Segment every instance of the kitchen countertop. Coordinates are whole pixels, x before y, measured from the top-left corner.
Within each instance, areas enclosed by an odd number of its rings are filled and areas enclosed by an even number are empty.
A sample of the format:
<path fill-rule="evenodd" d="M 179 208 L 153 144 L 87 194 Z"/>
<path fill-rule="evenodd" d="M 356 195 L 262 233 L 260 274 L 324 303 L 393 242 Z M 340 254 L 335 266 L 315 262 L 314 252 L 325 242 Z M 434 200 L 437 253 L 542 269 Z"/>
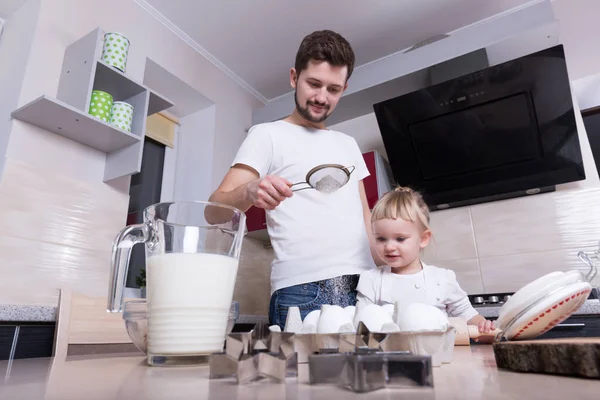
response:
<path fill-rule="evenodd" d="M 29 305 L 4 305 L 0 304 L 0 321 L 21 322 L 55 322 L 56 318 L 56 307 L 49 306 Z M 255 324 L 261 321 L 268 324 L 268 317 L 263 315 L 247 315 L 241 314 L 236 322 L 236 323 L 245 324 Z"/>
<path fill-rule="evenodd" d="M 334 398 L 387 399 L 395 398 L 444 400 L 457 399 L 546 399 L 571 398 L 580 400 L 597 398 L 600 387 L 600 381 L 556 376 L 517 373 L 497 369 L 491 345 L 474 346 L 456 346 L 452 363 L 434 368 L 434 388 L 383 389 L 366 394 L 357 394 L 332 386 L 315 386 L 297 383 L 295 378 L 288 378 L 286 384 L 279 384 L 269 380 L 263 380 L 246 385 L 236 385 L 233 380 L 208 380 L 209 366 L 177 368 L 150 367 L 145 364 L 145 358 L 138 355 L 98 356 L 72 356 L 65 360 L 46 358 L 0 361 L 0 376 L 4 378 L 4 385 L 0 385 L 0 399 L 42 399 L 46 400 L 93 399 L 226 399 L 330 399 Z"/>

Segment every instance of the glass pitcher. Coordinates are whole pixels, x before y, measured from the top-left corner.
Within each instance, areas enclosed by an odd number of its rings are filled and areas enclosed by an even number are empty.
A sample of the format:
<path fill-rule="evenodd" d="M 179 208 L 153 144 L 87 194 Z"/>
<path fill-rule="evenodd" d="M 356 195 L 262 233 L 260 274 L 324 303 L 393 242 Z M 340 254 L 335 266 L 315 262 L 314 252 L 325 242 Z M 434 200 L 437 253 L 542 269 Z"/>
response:
<path fill-rule="evenodd" d="M 243 237 L 246 232 L 246 217 L 243 212 L 233 207 L 216 203 L 190 202 L 159 203 L 144 209 L 143 223 L 126 227 L 118 235 L 113 244 L 111 272 L 108 299 L 108 312 L 118 312 L 122 311 L 124 290 L 132 246 L 144 242 L 146 251 L 146 286 L 148 325 L 147 341 L 148 345 L 147 360 L 150 365 L 186 365 L 206 362 L 209 354 L 223 351 L 229 312 L 232 301 Z"/>

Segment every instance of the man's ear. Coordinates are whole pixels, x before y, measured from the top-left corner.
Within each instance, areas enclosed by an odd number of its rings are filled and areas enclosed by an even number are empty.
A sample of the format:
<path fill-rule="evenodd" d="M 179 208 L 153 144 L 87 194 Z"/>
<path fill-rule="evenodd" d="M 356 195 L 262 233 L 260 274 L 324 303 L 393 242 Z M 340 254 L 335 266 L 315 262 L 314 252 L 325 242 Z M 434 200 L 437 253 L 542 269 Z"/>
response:
<path fill-rule="evenodd" d="M 298 76 L 296 72 L 295 68 L 291 68 L 290 73 L 290 84 L 292 88 L 296 89 Z"/>

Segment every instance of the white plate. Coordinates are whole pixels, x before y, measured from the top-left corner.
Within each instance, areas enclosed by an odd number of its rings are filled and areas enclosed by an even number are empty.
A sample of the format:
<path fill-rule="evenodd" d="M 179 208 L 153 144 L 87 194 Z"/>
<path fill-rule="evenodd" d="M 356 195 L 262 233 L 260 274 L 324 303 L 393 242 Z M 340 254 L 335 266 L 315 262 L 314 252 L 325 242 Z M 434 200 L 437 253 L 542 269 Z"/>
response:
<path fill-rule="evenodd" d="M 509 340 L 519 340 L 530 339 L 540 335 L 546 332 L 567 318 L 581 307 L 587 298 L 591 290 L 591 285 L 587 282 L 572 283 L 555 291 L 542 299 L 527 312 L 515 321 L 511 326 L 506 328 L 504 336 Z"/>
<path fill-rule="evenodd" d="M 553 272 L 545 275 L 529 283 L 520 289 L 503 305 L 499 311 L 499 316 L 496 324 L 501 329 L 505 329 L 506 325 L 524 309 L 542 299 L 555 290 L 561 287 L 565 287 L 573 283 L 581 282 L 585 280 L 582 274 L 577 270 L 573 270 L 566 272 Z"/>

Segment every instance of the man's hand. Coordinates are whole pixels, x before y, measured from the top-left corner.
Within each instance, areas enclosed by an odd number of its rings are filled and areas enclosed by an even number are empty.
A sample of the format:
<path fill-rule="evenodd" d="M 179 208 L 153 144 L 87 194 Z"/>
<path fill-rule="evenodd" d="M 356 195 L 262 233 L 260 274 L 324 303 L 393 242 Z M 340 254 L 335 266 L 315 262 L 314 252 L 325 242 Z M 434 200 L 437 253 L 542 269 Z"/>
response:
<path fill-rule="evenodd" d="M 246 195 L 249 201 L 256 207 L 268 210 L 272 210 L 279 206 L 281 202 L 287 198 L 291 197 L 293 193 L 290 187 L 293 183 L 281 177 L 273 175 L 268 175 L 261 179 L 257 179 L 248 183 L 246 187 Z"/>

